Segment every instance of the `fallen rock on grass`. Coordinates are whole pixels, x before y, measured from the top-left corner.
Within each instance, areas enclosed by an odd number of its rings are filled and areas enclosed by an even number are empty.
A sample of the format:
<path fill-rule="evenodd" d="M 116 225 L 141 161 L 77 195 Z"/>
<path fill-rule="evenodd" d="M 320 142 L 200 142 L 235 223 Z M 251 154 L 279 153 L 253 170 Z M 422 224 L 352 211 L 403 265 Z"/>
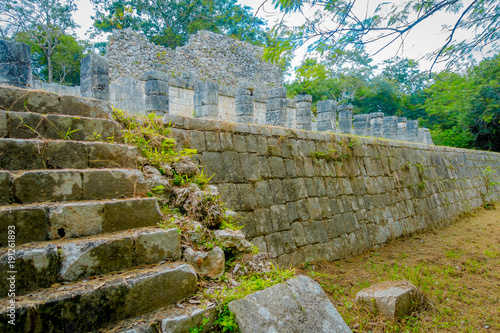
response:
<path fill-rule="evenodd" d="M 415 310 L 419 299 L 420 299 L 418 290 L 413 284 L 403 281 L 388 281 L 379 283 L 368 288 L 364 289 L 357 293 L 355 301 L 363 303 L 374 311 L 376 311 L 389 319 L 394 319 L 403 317 Z"/>
<path fill-rule="evenodd" d="M 351 331 L 318 283 L 305 276 L 299 276 L 285 282 L 247 296 L 229 303 L 229 310 L 234 314 L 241 333 L 278 332 L 327 332 L 346 333 Z"/>

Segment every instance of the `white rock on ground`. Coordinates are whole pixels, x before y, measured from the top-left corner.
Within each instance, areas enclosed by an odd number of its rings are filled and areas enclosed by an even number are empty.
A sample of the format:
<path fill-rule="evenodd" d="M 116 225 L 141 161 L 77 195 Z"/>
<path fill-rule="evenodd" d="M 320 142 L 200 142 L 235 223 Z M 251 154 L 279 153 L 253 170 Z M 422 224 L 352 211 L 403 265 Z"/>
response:
<path fill-rule="evenodd" d="M 304 332 L 346 333 L 351 331 L 318 283 L 305 276 L 299 276 L 285 282 L 247 296 L 229 303 L 229 310 L 233 313 L 242 333 L 277 332 Z"/>
<path fill-rule="evenodd" d="M 411 283 L 403 281 L 387 281 L 372 286 L 368 288 L 364 289 L 357 293 L 356 298 L 356 302 L 363 302 L 373 310 L 378 312 L 388 319 L 393 319 L 402 317 L 411 313 L 414 309 L 419 297 L 418 289 Z"/>

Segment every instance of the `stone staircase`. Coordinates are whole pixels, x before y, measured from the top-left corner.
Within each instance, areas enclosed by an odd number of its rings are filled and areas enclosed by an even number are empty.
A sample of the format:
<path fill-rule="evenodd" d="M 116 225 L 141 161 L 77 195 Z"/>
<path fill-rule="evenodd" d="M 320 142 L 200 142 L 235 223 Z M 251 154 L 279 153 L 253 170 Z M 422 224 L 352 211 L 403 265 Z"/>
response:
<path fill-rule="evenodd" d="M 0 86 L 0 298 L 0 332 L 84 332 L 105 330 L 117 332 L 134 332 L 119 327 L 132 327 L 136 319 L 147 329 L 148 321 L 158 323 L 158 313 L 169 313 L 168 306 L 193 294 L 197 287 L 197 274 L 189 264 L 181 262 L 180 236 L 175 229 L 166 230 L 156 227 L 161 217 L 156 199 L 147 197 L 148 187 L 141 172 L 135 168 L 137 151 L 134 147 L 124 145 L 120 125 L 111 119 L 109 105 L 96 100 Z M 10 277 L 15 277 L 15 289 L 11 287 Z"/>

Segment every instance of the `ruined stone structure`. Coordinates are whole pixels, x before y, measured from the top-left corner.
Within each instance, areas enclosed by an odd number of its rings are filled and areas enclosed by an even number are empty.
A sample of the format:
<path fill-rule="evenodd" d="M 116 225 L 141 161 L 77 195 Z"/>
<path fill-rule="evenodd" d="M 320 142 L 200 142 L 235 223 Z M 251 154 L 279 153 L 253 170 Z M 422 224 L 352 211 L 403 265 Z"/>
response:
<path fill-rule="evenodd" d="M 283 82 L 281 71 L 278 66 L 265 62 L 262 58 L 263 48 L 239 41 L 223 35 L 205 31 L 201 31 L 191 36 L 186 46 L 180 47 L 174 50 L 150 43 L 146 38 L 128 29 L 123 30 L 115 30 L 109 39 L 109 44 L 106 54 L 110 62 L 111 82 L 121 77 L 132 77 L 140 80 L 142 73 L 152 68 L 154 64 L 162 64 L 167 68 L 171 77 L 177 78 L 183 73 L 190 73 L 196 75 L 200 80 L 215 82 L 221 86 L 234 87 L 241 81 L 246 81 L 257 87 L 264 89 L 281 86 Z"/>
<path fill-rule="evenodd" d="M 26 44 L 0 39 L 0 84 L 5 84 L 20 87 L 32 87 L 31 57 L 31 48 Z"/>
<path fill-rule="evenodd" d="M 156 198 L 149 196 L 148 174 L 137 169 L 137 147 L 125 145 L 121 126 L 111 118 L 111 105 L 99 99 L 53 94 L 42 91 L 0 86 L 0 248 L 0 332 L 92 331 L 113 332 L 149 332 L 160 327 L 163 332 L 179 331 L 200 326 L 206 316 L 213 324 L 216 308 L 191 305 L 181 310 L 174 305 L 197 291 L 198 257 L 186 249 L 182 262 L 180 236 L 176 229 L 156 228 L 161 219 Z M 196 104 L 207 119 L 178 116 L 168 113 L 162 119 L 179 147 L 188 146 L 198 151 L 195 158 L 211 178 L 210 192 L 193 189 L 207 196 L 221 192 L 221 200 L 238 213 L 243 232 L 261 252 L 268 252 L 278 265 L 294 265 L 317 259 L 335 260 L 355 255 L 394 238 L 428 228 L 445 225 L 463 213 L 500 197 L 500 174 L 484 175 L 487 168 L 500 170 L 500 154 L 365 137 L 293 129 L 308 116 L 308 98 L 300 98 L 301 112 L 290 117 L 290 106 L 282 91 L 275 94 L 279 108 L 268 107 L 273 119 L 287 127 L 240 123 L 209 119 L 219 94 L 213 82 L 196 87 Z M 166 77 L 155 71 L 146 75 L 147 96 L 166 96 Z M 107 99 L 99 88 L 101 71 L 84 70 L 90 92 Z M 334 102 L 321 103 L 321 126 L 334 128 Z M 390 134 L 399 128 L 392 118 L 384 122 L 383 115 L 375 115 L 376 124 L 370 128 Z M 416 122 L 406 121 L 406 136 L 429 141 L 427 129 L 419 129 Z M 340 127 L 349 130 L 350 106 L 344 106 Z M 295 308 L 299 317 L 304 309 L 300 304 L 303 293 L 295 292 Z M 217 229 L 221 241 L 232 232 Z M 251 249 L 241 233 L 238 244 Z M 303 290 L 311 290 L 311 283 L 302 280 Z M 13 284 L 16 298 L 7 295 Z M 174 189 L 180 194 L 191 186 Z M 166 105 L 160 103 L 153 107 L 154 111 Z M 28 82 L 27 74 L 17 82 Z M 367 116 L 356 119 L 367 123 Z M 13 316 L 16 326 L 8 323 Z M 239 96 L 253 96 L 246 91 Z"/>
<path fill-rule="evenodd" d="M 500 154 L 406 142 L 382 140 L 376 138 L 347 136 L 338 134 L 297 130 L 281 127 L 231 123 L 222 121 L 197 119 L 166 115 L 163 122 L 172 124 L 172 134 L 179 140 L 198 150 L 198 159 L 207 175 L 213 175 L 212 182 L 218 185 L 222 200 L 244 217 L 244 234 L 262 251 L 270 251 L 281 265 L 297 264 L 321 258 L 334 260 L 355 255 L 394 238 L 434 226 L 444 226 L 462 213 L 481 206 L 483 202 L 499 198 L 500 185 L 489 186 L 488 182 L 500 182 L 500 175 L 495 174 L 495 179 L 485 180 L 482 172 L 489 167 L 500 171 Z"/>

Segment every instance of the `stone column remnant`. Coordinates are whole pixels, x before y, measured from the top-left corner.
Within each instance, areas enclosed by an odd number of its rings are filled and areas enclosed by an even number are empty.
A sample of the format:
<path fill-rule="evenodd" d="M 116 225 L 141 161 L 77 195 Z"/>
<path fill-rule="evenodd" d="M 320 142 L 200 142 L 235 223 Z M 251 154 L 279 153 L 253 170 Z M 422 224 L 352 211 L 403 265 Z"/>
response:
<path fill-rule="evenodd" d="M 384 114 L 383 112 L 376 112 L 368 114 L 370 115 L 370 122 L 371 134 L 369 134 L 373 137 L 382 137 L 383 120 Z"/>
<path fill-rule="evenodd" d="M 360 136 L 369 136 L 370 134 L 370 115 L 368 114 L 362 114 L 358 115 L 354 115 L 353 118 L 353 126 L 354 134 Z"/>
<path fill-rule="evenodd" d="M 418 142 L 430 145 L 433 145 L 433 141 L 431 136 L 430 133 L 429 129 L 425 128 L 419 128 L 418 131 Z"/>
<path fill-rule="evenodd" d="M 342 105 L 338 107 L 338 114 L 339 118 L 338 122 L 339 128 L 340 133 L 347 134 L 351 134 L 352 132 L 352 126 L 353 106 L 351 105 Z"/>
<path fill-rule="evenodd" d="M 159 115 L 169 114 L 169 74 L 165 72 L 156 70 L 152 70 L 148 71 L 144 74 L 145 86 L 145 108 L 147 114 L 152 113 Z"/>
<path fill-rule="evenodd" d="M 297 129 L 310 130 L 313 128 L 311 127 L 312 117 L 311 107 L 312 101 L 312 96 L 305 94 L 300 94 L 295 96 L 294 100 L 297 106 L 296 117 L 296 125 Z"/>
<path fill-rule="evenodd" d="M 195 94 L 194 95 L 194 100 L 195 116 L 196 118 L 217 119 L 219 111 L 218 104 L 219 97 L 218 92 L 218 87 L 217 83 L 213 82 L 203 81 L 199 81 L 194 87 Z"/>
<path fill-rule="evenodd" d="M 237 87 L 235 97 L 235 121 L 239 123 L 254 123 L 254 88 L 250 84 L 246 83 L 240 83 Z"/>
<path fill-rule="evenodd" d="M 332 100 L 327 100 L 323 101 L 319 101 L 317 104 L 317 131 L 328 131 L 332 132 L 336 131 L 337 105 L 336 101 Z"/>
<path fill-rule="evenodd" d="M 417 142 L 418 140 L 418 120 L 408 120 L 406 124 L 406 141 L 413 142 Z"/>
<path fill-rule="evenodd" d="M 28 88 L 32 86 L 31 57 L 31 49 L 29 45 L 21 43 L 5 40 L 0 40 L 0 84 L 10 85 L 24 88 Z"/>
<path fill-rule="evenodd" d="M 383 118 L 383 120 L 382 137 L 388 139 L 392 140 L 396 139 L 397 127 L 397 116 L 388 116 Z"/>
<path fill-rule="evenodd" d="M 80 89 L 82 97 L 88 97 L 108 101 L 109 99 L 109 63 L 108 59 L 96 54 L 90 54 L 81 60 L 80 79 Z"/>
<path fill-rule="evenodd" d="M 407 118 L 405 117 L 402 117 L 398 118 L 397 128 L 397 132 L 396 137 L 397 135 L 397 140 L 404 141 L 406 141 L 407 140 L 406 135 L 406 130 Z"/>
<path fill-rule="evenodd" d="M 286 88 L 277 88 L 271 90 L 270 94 L 270 98 L 266 101 L 266 124 L 269 125 L 286 127 L 288 122 L 288 102 L 286 96 Z"/>

